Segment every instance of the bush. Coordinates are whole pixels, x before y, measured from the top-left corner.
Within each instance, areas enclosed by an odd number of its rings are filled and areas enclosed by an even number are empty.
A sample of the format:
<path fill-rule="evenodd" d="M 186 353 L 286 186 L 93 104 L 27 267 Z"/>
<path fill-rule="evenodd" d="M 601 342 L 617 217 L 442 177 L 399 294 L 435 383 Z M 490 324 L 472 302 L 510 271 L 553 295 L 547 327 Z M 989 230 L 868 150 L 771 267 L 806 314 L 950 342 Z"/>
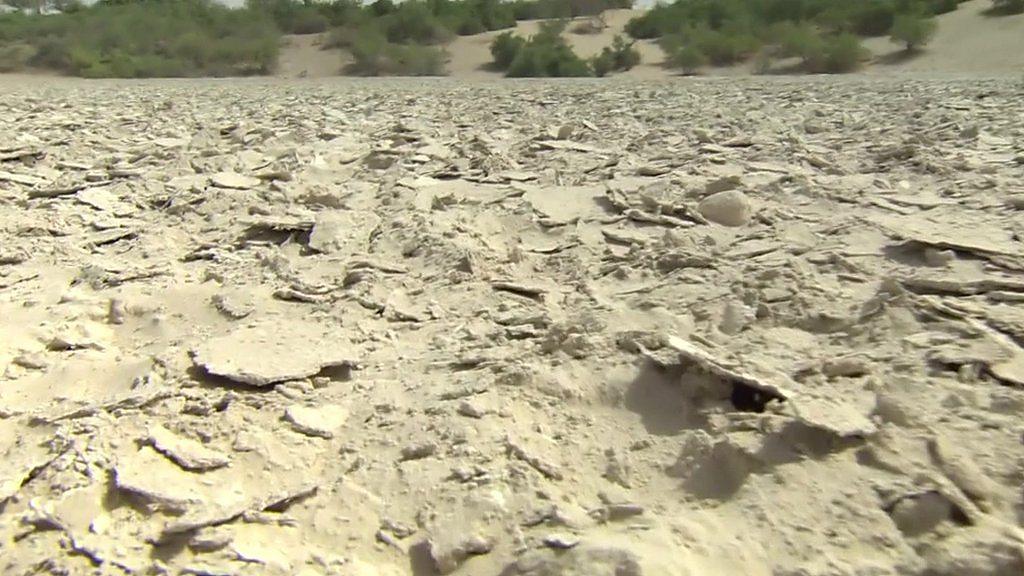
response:
<path fill-rule="evenodd" d="M 282 32 L 293 34 L 312 34 L 326 31 L 330 24 L 327 18 L 314 6 L 297 2 L 293 0 L 246 0 L 246 5 L 249 9 L 270 17 Z"/>
<path fill-rule="evenodd" d="M 599 77 L 605 77 L 614 70 L 614 59 L 608 47 L 604 48 L 600 54 L 591 58 L 590 65 L 594 76 Z"/>
<path fill-rule="evenodd" d="M 0 19 L 0 38 L 7 39 L 4 44 L 28 44 L 35 51 L 28 64 L 76 75 L 95 77 L 212 76 L 259 74 L 271 71 L 276 63 L 280 34 L 270 16 L 265 12 L 249 9 L 233 10 L 206 0 L 179 0 L 175 2 L 150 2 L 128 1 L 104 3 L 63 14 Z"/>
<path fill-rule="evenodd" d="M 669 33 L 669 23 L 674 21 L 669 13 L 671 9 L 663 5 L 658 5 L 643 14 L 628 21 L 625 27 L 626 33 L 635 39 L 652 39 L 664 36 Z"/>
<path fill-rule="evenodd" d="M 12 72 L 24 69 L 32 59 L 36 52 L 35 48 L 28 44 L 22 43 L 0 46 L 0 72 Z"/>
<path fill-rule="evenodd" d="M 561 35 L 567 24 L 563 21 L 543 22 L 538 33 L 522 44 L 516 52 L 507 69 L 506 75 L 510 77 L 578 77 L 593 76 L 593 71 L 590 64 L 579 57 L 564 40 Z M 511 41 L 505 40 L 504 44 L 511 45 Z"/>
<path fill-rule="evenodd" d="M 380 31 L 369 29 L 361 33 L 354 41 L 351 48 L 354 61 L 350 68 L 350 72 L 370 76 L 438 76 L 444 74 L 445 52 L 439 48 L 419 45 L 406 45 L 390 43 Z"/>
<path fill-rule="evenodd" d="M 993 0 L 992 12 L 998 15 L 1015 14 L 1024 13 L 1024 0 Z"/>
<path fill-rule="evenodd" d="M 843 73 L 852 71 L 858 68 L 867 55 L 866 51 L 862 46 L 859 38 L 851 34 L 841 34 L 827 40 L 825 44 L 824 60 L 821 72 L 830 73 Z"/>
<path fill-rule="evenodd" d="M 624 71 L 629 70 L 640 63 L 641 55 L 634 47 L 634 42 L 627 42 L 621 35 L 616 35 L 613 39 L 610 51 L 613 57 L 614 67 L 615 70 Z M 604 50 L 608 50 L 607 46 Z"/>
<path fill-rule="evenodd" d="M 501 70 L 507 70 L 515 58 L 518 53 L 526 43 L 526 40 L 509 32 L 505 32 L 495 37 L 490 46 L 490 51 L 494 61 L 495 67 Z"/>
<path fill-rule="evenodd" d="M 627 43 L 623 37 L 616 35 L 611 45 L 603 48 L 600 54 L 591 59 L 590 64 L 595 76 L 603 77 L 612 72 L 629 70 L 640 62 L 640 54 L 633 46 L 632 42 Z"/>
<path fill-rule="evenodd" d="M 707 63 L 707 59 L 703 53 L 694 46 L 682 46 L 669 55 L 668 62 L 673 66 L 680 69 L 685 74 L 689 75 L 696 74 L 699 69 Z"/>
<path fill-rule="evenodd" d="M 788 25 L 776 28 L 774 40 L 778 46 L 778 55 L 782 57 L 801 57 L 805 62 L 818 58 L 824 58 L 825 42 L 814 28 L 806 24 L 786 24 Z"/>
<path fill-rule="evenodd" d="M 931 0 L 928 7 L 930 13 L 936 15 L 943 14 L 955 11 L 958 7 L 961 0 Z"/>
<path fill-rule="evenodd" d="M 437 44 L 442 43 L 450 39 L 452 35 L 451 31 L 431 12 L 426 3 L 418 0 L 406 0 L 400 4 L 392 12 L 381 18 L 381 27 L 390 43 L 417 44 Z"/>
<path fill-rule="evenodd" d="M 344 48 L 351 48 L 355 43 L 360 33 L 360 29 L 354 26 L 344 26 L 332 29 L 323 42 L 321 46 L 323 49 Z"/>
<path fill-rule="evenodd" d="M 465 36 L 479 34 L 487 31 L 487 29 L 483 23 L 478 17 L 470 16 L 461 21 L 457 26 L 455 32 L 459 35 Z"/>
<path fill-rule="evenodd" d="M 929 42 L 935 34 L 936 24 L 934 18 L 911 14 L 902 14 L 895 19 L 891 33 L 891 39 L 895 42 L 903 42 L 908 52 L 916 50 Z"/>

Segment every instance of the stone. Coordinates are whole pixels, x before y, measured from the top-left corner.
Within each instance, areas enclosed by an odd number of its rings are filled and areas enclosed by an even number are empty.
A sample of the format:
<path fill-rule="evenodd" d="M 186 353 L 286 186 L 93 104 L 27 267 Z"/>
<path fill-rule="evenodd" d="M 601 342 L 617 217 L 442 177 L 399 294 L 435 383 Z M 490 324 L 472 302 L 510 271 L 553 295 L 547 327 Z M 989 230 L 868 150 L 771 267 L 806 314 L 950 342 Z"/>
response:
<path fill-rule="evenodd" d="M 191 353 L 193 364 L 210 374 L 251 386 L 262 387 L 290 380 L 296 380 L 314 376 L 328 368 L 349 366 L 354 363 L 345 343 L 336 341 L 317 335 L 315 327 L 292 322 L 288 327 L 269 324 L 244 327 L 223 336 L 213 338 L 192 348 Z"/>
<path fill-rule="evenodd" d="M 344 425 L 348 418 L 350 412 L 345 407 L 335 404 L 329 404 L 313 407 L 301 405 L 293 405 L 288 407 L 285 412 L 284 419 L 291 424 L 296 431 L 306 435 L 328 439 L 333 438 L 337 430 Z"/>
<path fill-rule="evenodd" d="M 317 216 L 310 235 L 309 248 L 324 253 L 342 252 L 351 253 L 364 251 L 372 233 L 380 224 L 380 218 L 371 212 L 358 212 L 343 210 L 321 211 Z"/>
<path fill-rule="evenodd" d="M 829 377 L 856 377 L 863 376 L 870 373 L 871 362 L 866 357 L 855 355 L 849 355 L 824 361 L 822 368 L 822 373 Z"/>
<path fill-rule="evenodd" d="M 243 175 L 233 172 L 220 172 L 210 176 L 210 183 L 217 187 L 228 189 L 249 189 L 257 186 L 262 182 L 259 178 Z"/>
<path fill-rule="evenodd" d="M 738 190 L 730 190 L 722 192 L 715 193 L 701 201 L 698 206 L 698 212 L 709 221 L 725 226 L 732 227 L 743 226 L 750 221 L 752 214 L 752 206 L 746 195 Z"/>
<path fill-rule="evenodd" d="M 405 446 L 401 451 L 401 461 L 417 460 L 429 457 L 437 453 L 438 447 L 436 443 L 430 442 L 421 442 Z"/>
<path fill-rule="evenodd" d="M 471 556 L 488 554 L 493 548 L 493 543 L 489 538 L 476 534 L 464 534 L 453 528 L 430 538 L 429 545 L 430 556 L 434 561 L 437 571 L 442 575 L 452 574 Z"/>
<path fill-rule="evenodd" d="M 947 266 L 956 259 L 956 253 L 952 250 L 939 250 L 928 246 L 924 251 L 924 258 L 927 265 L 934 267 L 943 267 Z"/>
<path fill-rule="evenodd" d="M 211 449 L 194 440 L 182 437 L 159 425 L 154 425 L 149 428 L 148 442 L 159 452 L 183 468 L 190 471 L 201 471 L 210 470 L 226 466 L 230 463 L 230 459 L 227 455 Z"/>

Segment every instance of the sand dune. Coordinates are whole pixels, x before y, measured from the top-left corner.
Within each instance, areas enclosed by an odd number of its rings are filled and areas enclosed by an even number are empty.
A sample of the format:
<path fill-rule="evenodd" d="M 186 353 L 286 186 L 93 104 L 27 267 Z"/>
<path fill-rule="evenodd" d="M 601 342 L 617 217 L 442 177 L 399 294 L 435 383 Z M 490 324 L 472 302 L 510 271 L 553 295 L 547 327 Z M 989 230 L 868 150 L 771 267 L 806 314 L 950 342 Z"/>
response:
<path fill-rule="evenodd" d="M 870 39 L 866 44 L 878 58 L 875 65 L 865 68 L 868 73 L 890 73 L 894 71 L 963 74 L 1000 74 L 1009 73 L 1024 74 L 1024 15 L 995 17 L 984 14 L 991 6 L 990 0 L 973 0 L 962 4 L 957 11 L 940 16 L 938 30 L 933 40 L 921 54 L 910 59 L 902 58 L 902 48 L 885 38 Z"/>
<path fill-rule="evenodd" d="M 1024 73 L 1024 15 L 1001 17 L 988 16 L 984 12 L 992 5 L 988 0 L 972 0 L 962 4 L 958 10 L 938 17 L 939 28 L 934 40 L 924 51 L 911 58 L 906 58 L 901 47 L 884 37 L 867 39 L 864 44 L 874 55 L 872 61 L 860 72 L 866 74 L 967 74 L 1000 75 L 1011 73 Z M 312 77 L 337 75 L 345 54 L 340 50 L 319 51 L 317 36 L 292 36 L 283 50 L 279 76 L 294 77 L 304 73 Z M 447 46 L 450 56 L 448 67 L 449 75 L 458 78 L 496 78 L 502 75 L 490 69 L 490 43 L 500 32 L 496 31 L 465 37 L 458 37 Z M 588 20 L 582 17 L 571 22 L 564 37 L 583 58 L 592 56 L 611 43 L 615 35 L 622 34 L 628 21 L 643 10 L 613 10 L 605 13 L 606 29 L 596 34 L 573 33 L 574 24 Z M 667 78 L 677 74 L 663 66 L 665 56 L 654 41 L 639 41 L 635 44 L 641 55 L 641 64 L 623 75 L 628 78 L 641 79 Z M 753 72 L 750 63 L 738 66 L 706 69 L 703 74 L 717 76 L 747 75 Z M 537 32 L 541 21 L 518 22 L 513 32 L 528 37 Z"/>

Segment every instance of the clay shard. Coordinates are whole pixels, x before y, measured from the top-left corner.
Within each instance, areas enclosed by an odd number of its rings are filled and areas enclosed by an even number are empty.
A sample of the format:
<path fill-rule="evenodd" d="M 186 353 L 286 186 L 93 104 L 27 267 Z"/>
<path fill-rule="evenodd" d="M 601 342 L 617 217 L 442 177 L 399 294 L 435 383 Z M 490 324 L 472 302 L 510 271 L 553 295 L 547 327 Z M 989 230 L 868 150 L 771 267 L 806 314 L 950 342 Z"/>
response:
<path fill-rule="evenodd" d="M 230 459 L 227 455 L 209 448 L 194 440 L 182 437 L 159 425 L 154 425 L 149 428 L 148 442 L 158 451 L 186 470 L 193 471 L 200 471 L 211 470 L 226 466 L 230 463 Z"/>
<path fill-rule="evenodd" d="M 297 327 L 284 328 L 271 325 L 264 325 L 243 328 L 223 336 L 211 339 L 193 348 L 191 354 L 194 365 L 213 375 L 251 386 L 262 387 L 285 381 L 313 376 L 328 368 L 350 366 L 355 364 L 346 342 L 331 341 L 324 337 L 315 338 L 315 328 L 306 326 L 307 330 Z"/>

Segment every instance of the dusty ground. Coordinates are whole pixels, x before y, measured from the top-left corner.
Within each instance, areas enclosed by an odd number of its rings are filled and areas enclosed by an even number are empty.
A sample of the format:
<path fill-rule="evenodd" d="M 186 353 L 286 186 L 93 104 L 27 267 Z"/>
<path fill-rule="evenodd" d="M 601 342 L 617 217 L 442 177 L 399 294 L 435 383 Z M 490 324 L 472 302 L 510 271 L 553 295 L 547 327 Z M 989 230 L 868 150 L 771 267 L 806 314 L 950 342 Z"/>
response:
<path fill-rule="evenodd" d="M 0 567 L 3 574 L 645 575 L 1020 575 L 1024 570 L 1022 524 L 1024 342 L 1024 129 L 1019 122 L 1020 84 L 1006 80 L 932 81 L 842 78 L 622 82 L 282 81 L 17 82 L 0 87 Z"/>

